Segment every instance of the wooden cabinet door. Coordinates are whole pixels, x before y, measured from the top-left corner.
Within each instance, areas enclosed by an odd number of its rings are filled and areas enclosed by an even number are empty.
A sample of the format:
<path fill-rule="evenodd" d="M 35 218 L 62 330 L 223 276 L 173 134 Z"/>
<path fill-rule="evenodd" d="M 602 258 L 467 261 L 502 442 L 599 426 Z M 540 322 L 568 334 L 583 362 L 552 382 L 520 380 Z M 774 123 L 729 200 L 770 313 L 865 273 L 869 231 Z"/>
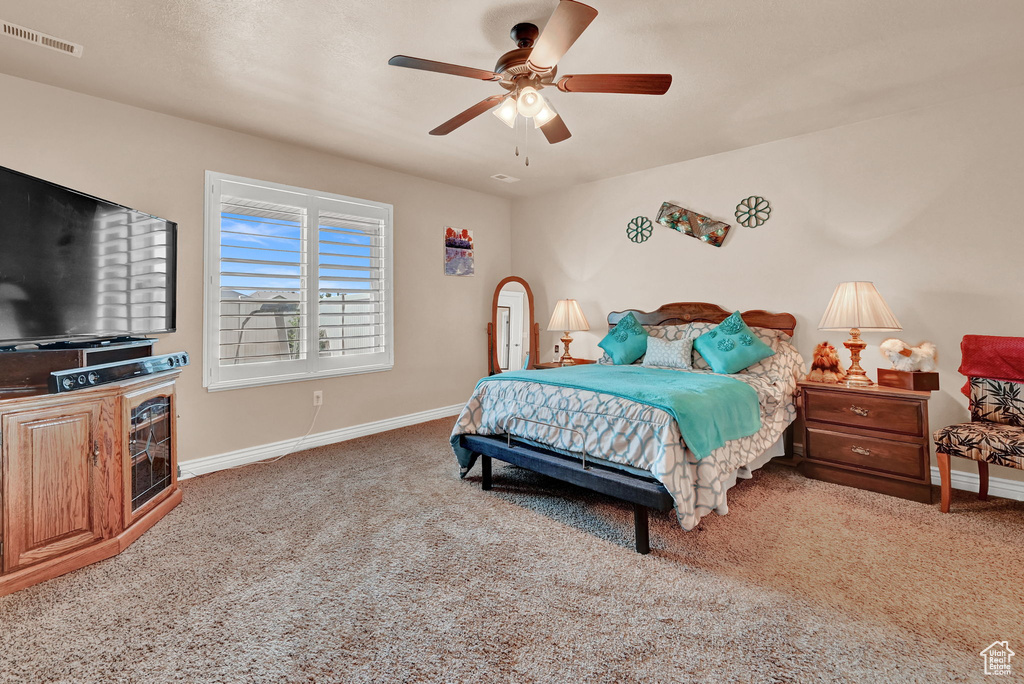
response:
<path fill-rule="evenodd" d="M 103 489 L 101 461 L 101 447 L 107 436 L 100 434 L 102 401 L 94 401 L 4 415 L 2 423 L 3 441 L 3 517 L 4 539 L 3 570 L 7 572 L 39 562 L 93 542 L 103 537 Z"/>
<path fill-rule="evenodd" d="M 147 513 L 174 491 L 177 481 L 175 382 L 171 380 L 148 386 L 123 396 L 122 404 L 122 423 L 124 427 L 123 461 L 124 491 L 124 524 L 126 528 Z"/>

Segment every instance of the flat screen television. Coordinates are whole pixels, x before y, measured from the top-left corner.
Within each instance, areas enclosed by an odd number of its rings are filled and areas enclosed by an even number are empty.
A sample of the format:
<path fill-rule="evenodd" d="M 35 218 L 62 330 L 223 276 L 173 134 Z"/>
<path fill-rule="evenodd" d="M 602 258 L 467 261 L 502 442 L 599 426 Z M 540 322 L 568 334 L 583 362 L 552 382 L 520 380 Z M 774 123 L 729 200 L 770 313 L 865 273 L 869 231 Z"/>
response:
<path fill-rule="evenodd" d="M 176 298 L 176 223 L 76 191 L 0 166 L 0 347 L 61 341 L 82 342 L 171 332 L 175 330 Z"/>

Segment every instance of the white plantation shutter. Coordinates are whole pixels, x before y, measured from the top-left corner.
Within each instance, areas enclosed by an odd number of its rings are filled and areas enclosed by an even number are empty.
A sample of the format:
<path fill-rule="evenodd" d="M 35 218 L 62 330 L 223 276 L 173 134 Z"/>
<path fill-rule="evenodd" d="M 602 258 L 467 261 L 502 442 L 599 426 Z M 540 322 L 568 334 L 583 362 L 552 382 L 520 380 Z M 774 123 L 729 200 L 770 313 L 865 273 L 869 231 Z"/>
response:
<path fill-rule="evenodd" d="M 366 359 L 386 354 L 388 345 L 386 340 L 389 291 L 385 263 L 387 214 L 380 208 L 322 199 L 320 205 L 318 247 L 319 271 L 318 311 L 319 319 L 319 355 L 333 366 L 346 366 L 364 363 Z"/>
<path fill-rule="evenodd" d="M 207 223 L 207 352 L 204 359 L 204 383 L 213 390 L 303 379 L 317 376 L 385 370 L 393 367 L 391 265 L 391 206 L 208 172 Z"/>

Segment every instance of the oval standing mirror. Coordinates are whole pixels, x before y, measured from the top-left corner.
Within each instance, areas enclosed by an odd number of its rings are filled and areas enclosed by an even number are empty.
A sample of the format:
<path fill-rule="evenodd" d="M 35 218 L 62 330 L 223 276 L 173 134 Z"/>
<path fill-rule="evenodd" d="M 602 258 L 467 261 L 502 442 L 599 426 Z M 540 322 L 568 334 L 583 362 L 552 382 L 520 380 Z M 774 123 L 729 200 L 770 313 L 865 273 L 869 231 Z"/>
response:
<path fill-rule="evenodd" d="M 535 368 L 539 336 L 539 327 L 534 320 L 534 304 L 532 292 L 526 281 L 516 276 L 511 276 L 502 280 L 495 289 L 492 305 L 492 319 L 487 328 L 488 342 L 489 374 L 493 375 L 504 371 Z"/>

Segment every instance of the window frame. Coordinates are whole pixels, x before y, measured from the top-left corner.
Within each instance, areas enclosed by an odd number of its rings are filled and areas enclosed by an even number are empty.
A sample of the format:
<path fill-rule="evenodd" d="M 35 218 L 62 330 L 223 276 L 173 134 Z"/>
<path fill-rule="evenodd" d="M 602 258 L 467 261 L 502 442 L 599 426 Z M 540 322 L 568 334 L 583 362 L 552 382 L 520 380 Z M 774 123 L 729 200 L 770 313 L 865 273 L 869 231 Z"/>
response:
<path fill-rule="evenodd" d="M 204 199 L 204 268 L 203 385 L 210 392 L 392 370 L 394 364 L 393 205 L 385 203 L 243 177 L 207 170 L 205 174 Z M 308 216 L 304 244 L 307 271 L 303 288 L 307 303 L 306 338 L 307 349 L 306 358 L 224 366 L 220 365 L 221 313 L 221 193 L 219 189 L 223 182 L 254 187 L 256 196 L 268 189 L 272 194 L 289 193 L 304 198 Z M 359 360 L 359 355 L 321 358 L 317 343 L 319 338 L 320 240 L 319 210 L 338 201 L 361 208 L 382 220 L 382 296 L 384 328 L 384 353 L 368 354 L 375 358 L 368 362 Z"/>

